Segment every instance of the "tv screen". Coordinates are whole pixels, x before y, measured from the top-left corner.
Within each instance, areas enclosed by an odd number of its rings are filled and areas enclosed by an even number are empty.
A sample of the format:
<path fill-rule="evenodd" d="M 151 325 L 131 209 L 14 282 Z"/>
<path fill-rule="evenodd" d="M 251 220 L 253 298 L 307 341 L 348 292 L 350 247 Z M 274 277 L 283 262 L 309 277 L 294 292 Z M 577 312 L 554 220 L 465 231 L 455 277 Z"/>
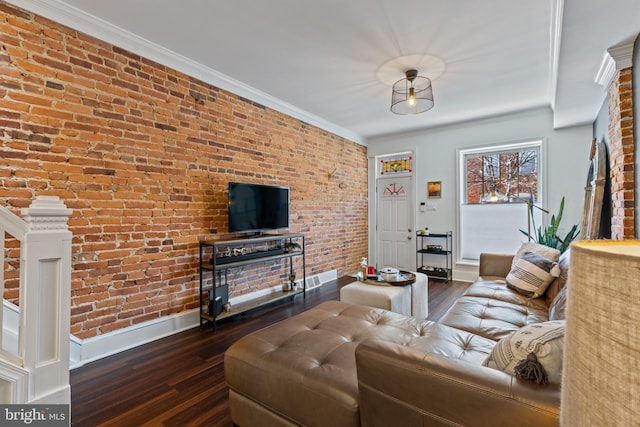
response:
<path fill-rule="evenodd" d="M 283 229 L 289 227 L 289 187 L 231 182 L 230 181 L 228 195 L 228 210 L 229 232 L 247 232 Z"/>

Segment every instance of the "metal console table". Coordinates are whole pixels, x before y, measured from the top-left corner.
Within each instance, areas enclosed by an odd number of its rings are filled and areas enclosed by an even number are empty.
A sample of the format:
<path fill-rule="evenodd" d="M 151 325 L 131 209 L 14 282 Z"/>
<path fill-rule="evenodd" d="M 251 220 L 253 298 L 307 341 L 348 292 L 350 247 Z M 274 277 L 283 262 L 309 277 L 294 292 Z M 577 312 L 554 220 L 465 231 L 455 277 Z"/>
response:
<path fill-rule="evenodd" d="M 306 276 L 305 243 L 304 234 L 281 234 L 222 241 L 200 241 L 200 257 L 199 280 L 200 302 L 200 325 L 203 326 L 207 321 L 211 323 L 215 331 L 217 321 L 232 316 L 244 313 L 258 307 L 287 298 L 292 298 L 299 294 L 306 296 Z M 262 263 L 284 259 L 289 261 L 290 276 L 294 274 L 294 260 L 297 256 L 302 258 L 302 285 L 300 289 L 274 292 L 228 310 L 223 309 L 229 298 L 227 275 L 228 270 L 253 264 Z M 205 286 L 205 272 L 212 272 L 211 286 Z M 300 248 L 296 250 L 287 250 L 288 246 L 296 246 Z"/>

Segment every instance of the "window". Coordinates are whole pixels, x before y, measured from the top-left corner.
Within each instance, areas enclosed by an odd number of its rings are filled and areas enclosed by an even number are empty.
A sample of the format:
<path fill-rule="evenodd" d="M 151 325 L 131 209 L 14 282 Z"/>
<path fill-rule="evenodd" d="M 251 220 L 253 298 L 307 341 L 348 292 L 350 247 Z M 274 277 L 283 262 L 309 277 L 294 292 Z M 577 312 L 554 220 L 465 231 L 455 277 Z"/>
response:
<path fill-rule="evenodd" d="M 464 155 L 464 159 L 466 182 L 465 191 L 467 203 L 510 202 L 515 197 L 526 197 L 533 196 L 535 202 L 538 197 L 537 186 L 538 174 L 537 170 L 539 150 L 523 149 L 515 149 L 496 153 L 479 153 L 471 151 Z"/>
<path fill-rule="evenodd" d="M 520 230 L 527 230 L 527 201 L 531 199 L 537 204 L 540 199 L 540 165 L 542 140 L 522 143 L 499 145 L 474 149 L 458 150 L 459 164 L 460 202 L 459 219 L 460 259 L 474 261 L 479 259 L 479 252 L 514 253 L 526 237 Z M 534 220 L 540 225 L 541 216 L 538 210 L 534 210 Z"/>
<path fill-rule="evenodd" d="M 521 160 L 519 163 L 519 175 L 531 175 L 535 174 L 537 179 L 538 150 L 534 151 L 523 151 L 519 153 Z"/>

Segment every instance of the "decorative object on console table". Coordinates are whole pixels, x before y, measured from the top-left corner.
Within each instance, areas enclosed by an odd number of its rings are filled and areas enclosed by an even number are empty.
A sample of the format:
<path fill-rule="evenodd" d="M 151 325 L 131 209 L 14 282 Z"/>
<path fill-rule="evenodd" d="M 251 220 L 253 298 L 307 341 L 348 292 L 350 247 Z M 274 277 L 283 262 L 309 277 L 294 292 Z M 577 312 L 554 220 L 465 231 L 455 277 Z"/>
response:
<path fill-rule="evenodd" d="M 200 241 L 200 270 L 199 274 L 200 312 L 200 323 L 202 327 L 206 321 L 211 322 L 215 331 L 217 320 L 240 314 L 252 309 L 286 298 L 292 298 L 299 293 L 306 297 L 306 276 L 305 243 L 304 234 L 278 234 L 260 237 L 223 241 Z M 284 259 L 289 261 L 289 272 L 288 276 L 292 281 L 290 289 L 271 293 L 264 297 L 258 298 L 245 304 L 230 306 L 229 301 L 229 291 L 227 279 L 228 270 L 254 264 Z M 302 258 L 302 286 L 294 289 L 295 279 L 294 260 L 297 256 Z M 211 285 L 205 286 L 205 280 L 204 275 L 207 271 L 212 273 Z M 292 251 L 287 252 L 287 248 Z"/>
<path fill-rule="evenodd" d="M 416 246 L 416 263 L 417 271 L 425 274 L 431 278 L 442 279 L 448 282 L 452 277 L 452 254 L 452 230 L 445 233 L 431 233 L 425 234 L 417 233 Z"/>
<path fill-rule="evenodd" d="M 367 258 L 365 257 L 363 257 L 361 263 L 361 276 L 362 280 L 367 280 L 368 266 Z"/>
<path fill-rule="evenodd" d="M 397 268 L 387 267 L 385 268 L 380 269 L 379 274 L 379 278 L 381 278 L 381 280 L 388 281 L 396 281 L 398 277 L 400 272 Z"/>
<path fill-rule="evenodd" d="M 404 286 L 415 283 L 416 279 L 416 275 L 411 272 L 403 271 L 393 268 L 382 268 L 378 276 L 366 278 L 365 283 L 377 285 Z"/>

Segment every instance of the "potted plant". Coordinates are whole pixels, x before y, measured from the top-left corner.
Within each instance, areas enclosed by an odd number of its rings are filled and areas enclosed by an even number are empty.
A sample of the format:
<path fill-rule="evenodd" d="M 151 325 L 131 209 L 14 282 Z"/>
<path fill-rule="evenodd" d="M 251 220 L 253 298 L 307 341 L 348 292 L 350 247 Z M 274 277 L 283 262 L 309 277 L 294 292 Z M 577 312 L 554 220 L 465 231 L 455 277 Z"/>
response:
<path fill-rule="evenodd" d="M 531 236 L 536 243 L 557 249 L 562 253 L 568 249 L 571 243 L 579 234 L 578 225 L 574 224 L 566 235 L 562 239 L 557 233 L 559 228 L 563 213 L 565 199 L 563 196 L 557 215 L 552 215 L 550 222 L 544 229 L 540 226 L 538 226 L 536 232 Z M 533 228 L 536 229 L 533 214 L 533 200 L 529 204 L 530 213 L 533 224 Z M 518 230 L 526 236 L 528 236 L 527 232 L 523 230 Z"/>

